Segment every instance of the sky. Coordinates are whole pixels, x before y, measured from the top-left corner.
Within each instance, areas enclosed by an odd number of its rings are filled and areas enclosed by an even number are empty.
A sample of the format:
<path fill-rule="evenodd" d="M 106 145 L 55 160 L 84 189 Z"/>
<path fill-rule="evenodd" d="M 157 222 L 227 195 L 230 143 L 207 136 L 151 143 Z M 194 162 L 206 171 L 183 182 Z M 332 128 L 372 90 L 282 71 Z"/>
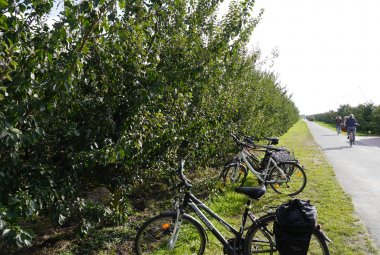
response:
<path fill-rule="evenodd" d="M 278 75 L 278 80 L 282 86 L 285 86 L 301 113 L 306 115 L 326 112 L 330 110 L 337 110 L 340 105 L 345 104 L 355 106 L 359 104 L 372 103 L 380 106 L 380 81 L 379 77 L 380 69 L 380 0 L 363 0 L 359 1 L 347 0 L 256 0 L 254 10 L 256 14 L 262 7 L 264 11 L 262 19 L 253 33 L 249 47 L 260 48 L 263 56 L 270 57 L 272 49 L 277 49 L 279 55 L 274 61 L 274 65 L 269 69 Z"/>

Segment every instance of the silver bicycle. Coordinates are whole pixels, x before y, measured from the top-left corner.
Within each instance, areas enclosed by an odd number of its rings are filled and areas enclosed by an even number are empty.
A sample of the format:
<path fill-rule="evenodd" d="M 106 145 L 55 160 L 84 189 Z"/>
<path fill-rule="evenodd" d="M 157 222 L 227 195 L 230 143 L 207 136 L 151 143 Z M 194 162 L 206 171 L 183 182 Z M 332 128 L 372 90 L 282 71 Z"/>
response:
<path fill-rule="evenodd" d="M 241 149 L 237 157 L 236 157 L 224 167 L 220 175 L 222 180 L 225 185 L 229 183 L 240 183 L 241 187 L 245 182 L 249 171 L 257 177 L 259 184 L 268 185 L 277 193 L 281 194 L 285 194 L 289 196 L 293 196 L 302 192 L 307 182 L 307 178 L 303 167 L 296 159 L 288 159 L 282 160 L 278 158 L 280 154 L 287 154 L 286 149 L 273 146 L 277 138 L 268 138 L 270 145 L 256 145 L 253 140 L 246 137 L 243 139 L 232 133 L 231 135 L 235 142 Z M 263 152 L 265 155 L 261 161 L 253 152 Z"/>

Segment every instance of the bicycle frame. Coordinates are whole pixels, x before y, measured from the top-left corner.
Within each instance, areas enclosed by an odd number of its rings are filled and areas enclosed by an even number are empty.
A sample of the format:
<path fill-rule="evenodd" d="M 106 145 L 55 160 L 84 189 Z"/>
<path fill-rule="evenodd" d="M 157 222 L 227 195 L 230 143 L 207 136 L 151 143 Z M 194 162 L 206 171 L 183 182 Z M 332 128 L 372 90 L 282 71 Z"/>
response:
<path fill-rule="evenodd" d="M 218 215 L 209 208 L 197 198 L 189 191 L 187 190 L 184 197 L 183 202 L 177 209 L 177 218 L 175 223 L 175 227 L 173 235 L 169 243 L 169 247 L 174 247 L 174 244 L 177 238 L 181 222 L 182 216 L 186 207 L 189 206 L 195 213 L 198 217 L 211 232 L 228 250 L 232 252 L 234 248 L 228 241 L 210 221 L 202 211 L 203 210 L 210 216 L 215 219 L 239 240 L 242 239 L 247 218 L 248 216 L 255 225 L 257 218 L 250 212 L 251 204 L 251 200 L 248 200 L 246 204 L 245 210 L 243 214 L 241 225 L 239 231 L 235 229 Z"/>
<path fill-rule="evenodd" d="M 273 157 L 269 157 L 269 160 L 263 172 L 264 173 L 261 173 L 255 170 L 249 162 L 247 158 L 248 154 L 244 149 L 239 153 L 239 158 L 243 160 L 247 166 L 250 171 L 261 181 L 265 183 L 274 183 L 279 181 L 275 180 L 277 181 L 269 181 L 268 182 L 267 177 L 271 169 L 276 168 L 281 174 L 281 175 L 285 177 L 285 182 L 287 179 L 286 175 L 281 168 L 277 167 L 277 165 L 276 161 L 271 158 Z"/>

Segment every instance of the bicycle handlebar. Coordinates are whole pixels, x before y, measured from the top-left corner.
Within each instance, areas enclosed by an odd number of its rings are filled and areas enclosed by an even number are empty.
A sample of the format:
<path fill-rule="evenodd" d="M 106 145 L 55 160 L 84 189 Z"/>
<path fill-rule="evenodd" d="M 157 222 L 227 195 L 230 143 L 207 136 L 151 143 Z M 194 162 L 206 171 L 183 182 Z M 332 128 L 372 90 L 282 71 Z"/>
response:
<path fill-rule="evenodd" d="M 231 136 L 237 145 L 238 145 L 249 148 L 256 149 L 257 147 L 267 149 L 265 150 L 272 151 L 282 151 L 286 150 L 285 148 L 281 147 L 276 147 L 271 144 L 265 145 L 261 145 L 255 144 L 255 141 L 259 141 L 259 139 L 257 137 L 253 136 L 247 136 L 241 133 L 238 133 L 244 138 L 242 139 L 236 134 L 230 133 Z M 266 137 L 267 140 L 272 141 L 273 138 L 270 138 Z"/>
<path fill-rule="evenodd" d="M 181 159 L 180 161 L 180 165 L 178 169 L 177 168 L 177 173 L 184 186 L 187 188 L 191 188 L 192 186 L 192 185 L 189 180 L 188 181 L 186 177 L 183 173 L 184 169 L 185 160 Z"/>
<path fill-rule="evenodd" d="M 244 141 L 242 141 L 236 134 L 230 133 L 231 137 L 232 137 L 236 144 L 245 147 L 252 148 L 256 148 L 256 145 L 254 143 L 254 137 L 251 138 L 247 136 L 244 136 Z"/>

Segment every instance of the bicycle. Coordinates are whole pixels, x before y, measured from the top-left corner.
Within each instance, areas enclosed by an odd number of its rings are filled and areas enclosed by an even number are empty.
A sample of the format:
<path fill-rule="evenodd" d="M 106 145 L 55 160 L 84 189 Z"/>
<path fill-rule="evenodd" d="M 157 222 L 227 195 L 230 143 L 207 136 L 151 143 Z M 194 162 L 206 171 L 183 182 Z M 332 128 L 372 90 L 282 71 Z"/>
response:
<path fill-rule="evenodd" d="M 339 135 L 341 133 L 342 129 L 341 125 L 339 124 L 337 124 L 336 127 L 337 135 Z"/>
<path fill-rule="evenodd" d="M 351 127 L 347 128 L 348 136 L 350 147 L 351 148 L 354 143 L 355 145 L 355 136 L 354 132 L 357 130 L 355 130 L 357 126 L 361 126 L 357 123 L 356 123 L 354 128 Z"/>
<path fill-rule="evenodd" d="M 278 160 L 276 157 L 278 153 L 283 153 L 287 154 L 286 149 L 272 146 L 278 142 L 278 138 L 266 138 L 269 142 L 268 145 L 256 145 L 254 142 L 254 138 L 244 137 L 244 142 L 234 134 L 231 135 L 237 145 L 241 147 L 240 154 L 224 167 L 220 175 L 220 178 L 226 186 L 228 182 L 236 183 L 240 181 L 240 186 L 243 186 L 246 180 L 248 174 L 248 170 L 256 176 L 260 184 L 264 184 L 266 186 L 269 184 L 276 193 L 292 196 L 299 194 L 306 187 L 307 179 L 304 169 L 297 160 Z M 266 153 L 262 161 L 249 150 L 257 151 Z"/>
<path fill-rule="evenodd" d="M 355 141 L 354 139 L 354 135 L 352 130 L 350 130 L 348 134 L 350 147 L 351 148 Z"/>
<path fill-rule="evenodd" d="M 184 161 L 181 161 L 180 166 L 176 172 L 181 181 L 179 188 L 182 198 L 177 200 L 175 204 L 174 210 L 162 213 L 146 221 L 140 228 L 137 233 L 135 240 L 135 251 L 138 255 L 147 254 L 178 254 L 183 255 L 196 254 L 201 255 L 205 253 L 206 244 L 208 240 L 204 226 L 196 219 L 185 212 L 189 207 L 195 214 L 195 215 L 216 238 L 223 246 L 224 254 L 231 255 L 258 254 L 278 254 L 276 248 L 276 243 L 273 232 L 273 224 L 275 220 L 275 216 L 274 212 L 268 212 L 265 216 L 258 218 L 250 211 L 252 200 L 259 200 L 266 192 L 265 186 L 253 187 L 238 187 L 234 191 L 248 196 L 240 226 L 238 230 L 233 227 L 204 204 L 192 194 L 191 189 L 192 186 L 183 173 L 184 167 Z M 329 255 L 329 250 L 327 244 L 330 240 L 317 225 L 314 230 L 310 243 L 308 254 Z M 234 238 L 229 239 L 223 236 L 207 217 L 204 212 L 212 218 L 217 220 Z M 253 224 L 246 227 L 248 218 Z"/>

